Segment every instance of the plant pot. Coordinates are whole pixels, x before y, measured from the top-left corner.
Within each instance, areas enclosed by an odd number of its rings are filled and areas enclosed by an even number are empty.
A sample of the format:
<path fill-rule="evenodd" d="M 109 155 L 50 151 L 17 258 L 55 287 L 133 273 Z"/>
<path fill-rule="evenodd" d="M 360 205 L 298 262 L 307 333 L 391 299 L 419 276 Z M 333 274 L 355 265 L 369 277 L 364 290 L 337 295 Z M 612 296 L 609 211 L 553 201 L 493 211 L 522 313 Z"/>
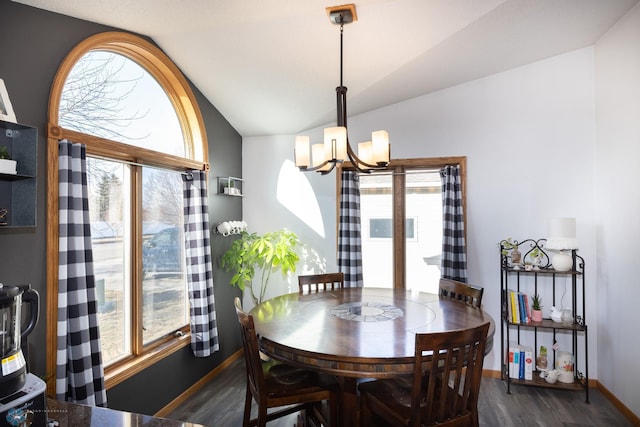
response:
<path fill-rule="evenodd" d="M 541 322 L 542 320 L 542 310 L 532 310 L 531 315 L 531 320 L 534 322 Z"/>
<path fill-rule="evenodd" d="M 9 174 L 14 174 L 18 173 L 16 168 L 17 162 L 14 160 L 4 159 L 0 159 L 0 173 Z"/>

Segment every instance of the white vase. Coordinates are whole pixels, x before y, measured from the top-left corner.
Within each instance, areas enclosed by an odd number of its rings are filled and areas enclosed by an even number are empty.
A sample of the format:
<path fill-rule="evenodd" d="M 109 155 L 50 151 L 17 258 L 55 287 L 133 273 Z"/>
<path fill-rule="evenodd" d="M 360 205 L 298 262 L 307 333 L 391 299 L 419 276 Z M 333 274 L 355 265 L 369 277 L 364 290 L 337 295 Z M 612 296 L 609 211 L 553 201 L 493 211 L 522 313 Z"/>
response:
<path fill-rule="evenodd" d="M 552 257 L 551 261 L 553 268 L 557 271 L 562 271 L 562 272 L 571 270 L 573 266 L 573 261 L 572 256 L 566 253 L 562 252 L 556 252 Z"/>
<path fill-rule="evenodd" d="M 558 381 L 565 383 L 574 383 L 574 358 L 572 354 L 565 351 L 559 351 L 557 355 L 557 360 L 556 364 L 557 368 L 560 372 L 558 377 Z"/>

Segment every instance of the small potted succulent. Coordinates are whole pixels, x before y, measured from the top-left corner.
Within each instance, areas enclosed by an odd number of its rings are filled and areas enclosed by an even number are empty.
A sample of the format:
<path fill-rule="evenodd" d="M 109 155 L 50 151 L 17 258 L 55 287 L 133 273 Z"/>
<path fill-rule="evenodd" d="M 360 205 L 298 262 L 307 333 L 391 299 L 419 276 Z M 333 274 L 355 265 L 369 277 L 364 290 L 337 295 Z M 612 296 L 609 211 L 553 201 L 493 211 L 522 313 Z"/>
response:
<path fill-rule="evenodd" d="M 532 299 L 532 307 L 531 320 L 534 322 L 541 322 L 542 320 L 542 310 L 541 299 L 539 295 L 535 294 Z"/>
<path fill-rule="evenodd" d="M 546 371 L 548 368 L 548 357 L 547 359 L 548 352 L 546 347 L 544 346 L 540 346 L 540 348 L 538 356 L 536 359 L 537 370 Z"/>

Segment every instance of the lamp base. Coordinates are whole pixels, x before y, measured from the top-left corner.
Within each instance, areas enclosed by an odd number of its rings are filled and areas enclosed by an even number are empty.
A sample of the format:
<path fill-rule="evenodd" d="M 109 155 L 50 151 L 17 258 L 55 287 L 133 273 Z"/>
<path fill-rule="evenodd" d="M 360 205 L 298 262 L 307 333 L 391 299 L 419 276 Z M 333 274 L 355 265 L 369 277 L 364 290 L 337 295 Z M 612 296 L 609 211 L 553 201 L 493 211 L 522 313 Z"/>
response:
<path fill-rule="evenodd" d="M 566 253 L 562 252 L 558 252 L 552 256 L 551 262 L 553 267 L 556 271 L 560 271 L 562 272 L 571 270 L 573 266 L 573 261 L 572 256 Z"/>

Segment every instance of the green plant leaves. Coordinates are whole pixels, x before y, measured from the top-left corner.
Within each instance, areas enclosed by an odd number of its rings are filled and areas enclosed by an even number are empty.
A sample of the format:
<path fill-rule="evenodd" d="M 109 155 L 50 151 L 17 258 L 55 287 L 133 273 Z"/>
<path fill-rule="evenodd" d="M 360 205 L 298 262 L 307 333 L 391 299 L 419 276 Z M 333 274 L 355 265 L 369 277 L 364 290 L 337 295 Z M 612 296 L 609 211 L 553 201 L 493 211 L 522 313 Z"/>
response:
<path fill-rule="evenodd" d="M 229 283 L 244 291 L 248 284 L 254 303 L 259 304 L 264 297 L 271 273 L 274 269 L 279 269 L 282 275 L 286 276 L 289 272 L 295 272 L 299 256 L 296 251 L 300 243 L 297 236 L 294 232 L 284 229 L 279 231 L 269 232 L 261 236 L 255 233 L 242 232 L 239 239 L 235 240 L 221 259 L 221 266 L 226 271 L 235 273 Z M 257 269 L 261 270 L 261 280 L 260 289 L 256 297 L 253 287 L 253 280 Z"/>

